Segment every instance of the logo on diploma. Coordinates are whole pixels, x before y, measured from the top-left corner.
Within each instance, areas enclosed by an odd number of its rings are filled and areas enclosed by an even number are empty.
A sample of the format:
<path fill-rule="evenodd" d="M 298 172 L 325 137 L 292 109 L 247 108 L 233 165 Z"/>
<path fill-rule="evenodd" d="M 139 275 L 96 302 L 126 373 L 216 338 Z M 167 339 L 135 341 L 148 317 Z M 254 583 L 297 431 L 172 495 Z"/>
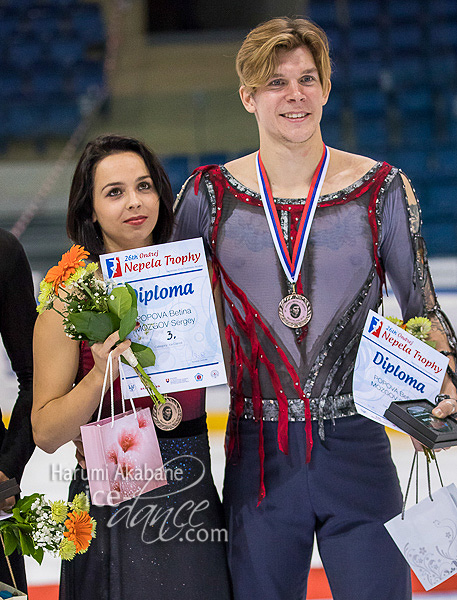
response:
<path fill-rule="evenodd" d="M 123 276 L 122 273 L 121 265 L 119 257 L 110 257 L 106 259 L 106 266 L 109 279 Z"/>
<path fill-rule="evenodd" d="M 382 323 L 378 317 L 373 316 L 370 323 L 368 331 L 368 333 L 370 333 L 374 336 L 379 338 L 382 328 Z"/>

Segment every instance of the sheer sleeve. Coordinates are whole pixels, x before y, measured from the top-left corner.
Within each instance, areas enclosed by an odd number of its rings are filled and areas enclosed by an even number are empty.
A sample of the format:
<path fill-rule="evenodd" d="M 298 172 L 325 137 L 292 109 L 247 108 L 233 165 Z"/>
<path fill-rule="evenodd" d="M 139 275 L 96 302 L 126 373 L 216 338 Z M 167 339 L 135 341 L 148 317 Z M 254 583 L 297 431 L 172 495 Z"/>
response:
<path fill-rule="evenodd" d="M 178 196 L 174 206 L 175 216 L 175 224 L 172 239 L 174 241 L 199 237 L 203 238 L 204 245 L 207 259 L 211 258 L 210 238 L 211 218 L 211 211 L 207 188 L 205 184 L 205 178 L 202 176 L 197 192 L 195 189 L 195 175 L 187 180 Z"/>
<path fill-rule="evenodd" d="M 436 349 L 450 355 L 452 369 L 447 370 L 455 386 L 455 356 L 457 348 L 457 340 L 452 325 L 440 306 L 436 296 L 428 264 L 426 246 L 421 234 L 421 213 L 419 203 L 408 178 L 402 173 L 394 179 L 389 190 L 382 217 L 381 240 L 379 248 L 380 256 L 386 272 L 402 311 L 403 321 L 415 316 L 427 316 L 432 324 L 430 339 L 436 342 Z"/>

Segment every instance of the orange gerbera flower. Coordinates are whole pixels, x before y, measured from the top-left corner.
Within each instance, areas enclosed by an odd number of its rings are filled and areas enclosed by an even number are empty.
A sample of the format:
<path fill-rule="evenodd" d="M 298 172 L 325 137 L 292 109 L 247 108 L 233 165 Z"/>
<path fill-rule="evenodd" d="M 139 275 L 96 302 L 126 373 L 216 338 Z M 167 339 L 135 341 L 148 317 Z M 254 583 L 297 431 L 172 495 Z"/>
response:
<path fill-rule="evenodd" d="M 73 275 L 78 267 L 84 266 L 83 260 L 89 256 L 89 253 L 81 246 L 77 245 L 73 245 L 70 250 L 63 254 L 61 259 L 56 266 L 52 267 L 45 276 L 45 281 L 53 284 L 55 293 L 57 292 L 60 285 L 64 285 L 66 280 L 72 275 Z"/>
<path fill-rule="evenodd" d="M 91 542 L 93 527 L 90 515 L 85 511 L 81 511 L 79 512 L 72 512 L 68 513 L 68 518 L 64 524 L 68 531 L 63 532 L 65 537 L 74 542 L 77 553 L 86 550 Z"/>

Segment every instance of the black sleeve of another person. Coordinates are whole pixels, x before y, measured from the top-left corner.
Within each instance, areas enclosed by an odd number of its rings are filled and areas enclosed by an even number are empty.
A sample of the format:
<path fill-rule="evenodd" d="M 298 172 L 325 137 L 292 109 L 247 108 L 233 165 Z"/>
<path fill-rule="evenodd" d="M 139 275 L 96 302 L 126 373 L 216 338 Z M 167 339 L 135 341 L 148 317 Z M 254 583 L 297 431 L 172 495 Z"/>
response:
<path fill-rule="evenodd" d="M 0 469 L 9 477 L 15 477 L 19 483 L 26 464 L 33 452 L 35 446 L 33 439 L 30 417 L 32 404 L 33 363 L 32 356 L 32 338 L 35 319 L 37 315 L 31 271 L 24 249 L 15 237 L 7 231 L 0 229 L 0 333 L 13 370 L 16 374 L 19 386 L 19 392 L 12 413 L 8 429 L 6 429 L 0 419 Z"/>

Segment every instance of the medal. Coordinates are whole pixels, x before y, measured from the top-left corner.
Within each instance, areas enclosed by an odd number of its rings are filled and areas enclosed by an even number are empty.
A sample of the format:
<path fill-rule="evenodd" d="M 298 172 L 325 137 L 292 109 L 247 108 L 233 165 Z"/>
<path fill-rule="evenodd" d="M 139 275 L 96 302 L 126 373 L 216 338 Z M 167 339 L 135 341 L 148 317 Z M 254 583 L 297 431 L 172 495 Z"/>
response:
<path fill-rule="evenodd" d="M 312 314 L 312 308 L 310 302 L 304 295 L 298 294 L 295 291 L 282 299 L 279 304 L 278 311 L 280 320 L 287 326 L 295 329 L 303 327 L 311 320 Z"/>
<path fill-rule="evenodd" d="M 297 329 L 306 325 L 312 317 L 312 309 L 308 298 L 295 292 L 295 285 L 299 277 L 301 267 L 312 223 L 329 162 L 330 155 L 328 149 L 324 144 L 321 158 L 314 173 L 305 203 L 291 257 L 281 227 L 273 196 L 266 171 L 258 151 L 256 158 L 256 164 L 258 183 L 262 202 L 270 231 L 278 257 L 288 280 L 293 284 L 293 292 L 281 300 L 278 307 L 279 318 L 288 327 Z"/>
<path fill-rule="evenodd" d="M 155 404 L 152 410 L 152 417 L 155 424 L 159 429 L 167 431 L 175 429 L 181 422 L 182 418 L 182 408 L 178 401 L 174 398 L 169 396 L 165 396 L 165 403 Z"/>

